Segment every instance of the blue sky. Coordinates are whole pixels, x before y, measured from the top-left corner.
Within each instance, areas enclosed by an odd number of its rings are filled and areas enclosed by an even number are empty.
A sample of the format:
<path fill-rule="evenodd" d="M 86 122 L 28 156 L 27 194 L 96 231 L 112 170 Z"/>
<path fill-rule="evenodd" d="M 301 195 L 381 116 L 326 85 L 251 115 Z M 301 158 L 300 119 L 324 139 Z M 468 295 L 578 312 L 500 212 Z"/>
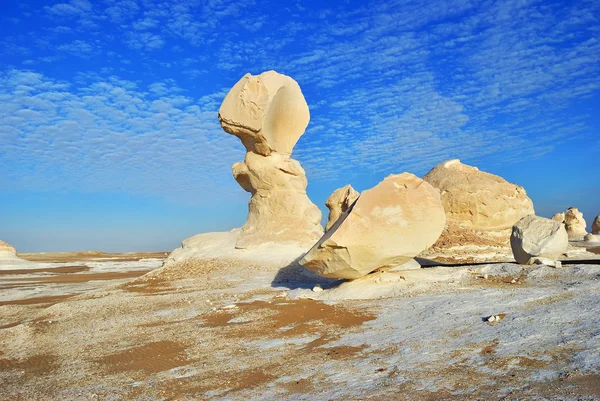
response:
<path fill-rule="evenodd" d="M 324 201 L 334 189 L 349 183 L 359 190 L 369 188 L 389 174 L 408 171 L 421 176 L 443 160 L 456 158 L 526 187 L 538 214 L 547 216 L 575 205 L 583 211 L 588 223 L 600 212 L 600 3 L 596 1 L 338 1 L 159 1 L 147 0 L 73 1 L 25 1 L 4 3 L 0 27 L 0 237 L 23 251 L 98 249 L 110 251 L 170 250 L 191 234 L 240 227 L 246 217 L 248 195 L 232 179 L 230 166 L 244 157 L 243 145 L 220 129 L 216 113 L 225 94 L 242 75 L 274 69 L 298 80 L 311 110 L 311 122 L 293 153 L 307 171 L 310 198 L 325 211 Z"/>

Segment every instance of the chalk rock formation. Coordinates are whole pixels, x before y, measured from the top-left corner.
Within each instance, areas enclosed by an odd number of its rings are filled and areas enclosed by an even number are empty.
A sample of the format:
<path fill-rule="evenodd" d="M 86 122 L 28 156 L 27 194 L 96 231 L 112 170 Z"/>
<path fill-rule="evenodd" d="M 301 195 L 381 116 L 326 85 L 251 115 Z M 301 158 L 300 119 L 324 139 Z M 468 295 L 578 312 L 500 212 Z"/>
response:
<path fill-rule="evenodd" d="M 9 244 L 5 242 L 0 240 L 0 269 L 4 269 L 28 267 L 36 265 L 35 263 L 22 259 L 18 256 L 15 248 Z"/>
<path fill-rule="evenodd" d="M 426 182 L 410 173 L 403 173 L 398 175 L 390 175 L 374 187 L 362 193 L 351 209 L 347 210 L 303 258 L 300 263 L 317 274 L 332 278 L 355 279 L 374 271 L 387 269 L 404 264 L 426 249 L 437 240 L 444 227 L 446 218 L 438 190 Z"/>
<path fill-rule="evenodd" d="M 582 240 L 587 233 L 586 228 L 586 223 L 581 212 L 577 208 L 573 207 L 568 209 L 565 213 L 565 224 L 569 240 L 573 241 Z"/>
<path fill-rule="evenodd" d="M 511 256 L 509 241 L 512 226 L 523 217 L 534 214 L 533 204 L 522 187 L 508 182 L 500 177 L 461 163 L 457 158 L 440 164 L 422 178 L 440 191 L 447 219 L 447 226 L 439 239 L 423 257 L 432 259 L 459 262 L 509 260 Z"/>
<path fill-rule="evenodd" d="M 334 191 L 330 196 L 325 203 L 329 210 L 329 214 L 328 221 L 325 228 L 328 231 L 339 218 L 339 217 L 349 209 L 360 195 L 350 184 L 345 186 Z"/>
<path fill-rule="evenodd" d="M 5 242 L 0 240 L 0 257 L 9 257 L 16 256 L 16 249 L 12 246 L 9 244 Z"/>
<path fill-rule="evenodd" d="M 585 242 L 589 242 L 594 243 L 600 242 L 600 239 L 598 235 L 593 234 L 589 233 L 590 234 L 585 235 L 583 239 Z"/>
<path fill-rule="evenodd" d="M 250 248 L 270 242 L 277 243 L 298 243 L 307 247 L 314 243 L 323 233 L 320 210 L 311 202 L 306 194 L 307 178 L 299 162 L 290 158 L 294 146 L 307 127 L 309 120 L 309 109 L 299 86 L 292 78 L 270 70 L 257 76 L 246 74 L 227 94 L 219 110 L 219 120 L 224 131 L 240 138 L 247 151 L 244 162 L 235 163 L 232 168 L 234 177 L 241 187 L 252 195 L 249 204 L 249 214 L 236 243 L 236 248 Z"/>
<path fill-rule="evenodd" d="M 521 219 L 513 226 L 510 241 L 511 247 L 515 260 L 520 264 L 529 264 L 531 259 L 537 257 L 557 260 L 567 249 L 568 245 L 568 236 L 564 225 L 556 221 L 538 216 L 530 215 Z"/>
<path fill-rule="evenodd" d="M 600 215 L 599 215 L 597 216 L 596 216 L 592 224 L 592 233 L 595 234 L 600 235 Z"/>
<path fill-rule="evenodd" d="M 551 220 L 561 223 L 564 223 L 565 217 L 565 213 L 556 213 L 556 214 L 552 216 Z"/>

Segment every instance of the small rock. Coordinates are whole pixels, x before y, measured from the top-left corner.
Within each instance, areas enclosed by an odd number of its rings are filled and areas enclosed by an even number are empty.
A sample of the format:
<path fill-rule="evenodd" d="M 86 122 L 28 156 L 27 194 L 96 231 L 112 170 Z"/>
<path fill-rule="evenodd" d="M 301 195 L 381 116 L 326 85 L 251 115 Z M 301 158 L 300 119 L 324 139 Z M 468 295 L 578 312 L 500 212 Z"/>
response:
<path fill-rule="evenodd" d="M 504 318 L 507 314 L 503 313 L 501 314 L 488 316 L 486 320 L 489 323 L 497 323 L 503 320 Z"/>
<path fill-rule="evenodd" d="M 228 304 L 230 305 L 227 305 L 223 307 L 222 308 L 222 309 L 227 310 L 229 310 L 237 308 L 237 305 L 233 304 Z"/>
<path fill-rule="evenodd" d="M 323 291 L 323 289 L 320 284 L 316 284 L 313 288 L 312 291 L 314 292 L 318 292 Z"/>

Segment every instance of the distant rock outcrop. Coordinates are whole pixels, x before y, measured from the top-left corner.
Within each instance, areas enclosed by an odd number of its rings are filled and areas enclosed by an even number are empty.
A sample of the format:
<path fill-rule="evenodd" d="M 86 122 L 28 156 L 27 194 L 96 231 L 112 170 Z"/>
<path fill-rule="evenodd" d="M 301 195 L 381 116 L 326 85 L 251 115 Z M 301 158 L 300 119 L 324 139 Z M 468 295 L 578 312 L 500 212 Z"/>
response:
<path fill-rule="evenodd" d="M 512 226 L 523 217 L 534 214 L 533 204 L 523 188 L 511 183 L 496 175 L 480 171 L 478 168 L 463 164 L 456 159 L 439 164 L 422 178 L 440 191 L 447 219 L 447 226 L 437 242 L 424 257 L 452 261 L 463 262 L 490 260 L 508 260 L 511 255 L 509 240 Z"/>
<path fill-rule="evenodd" d="M 590 233 L 586 235 L 585 235 L 583 239 L 586 242 L 592 243 L 596 243 L 600 242 L 600 236 Z"/>
<path fill-rule="evenodd" d="M 600 235 L 600 215 L 597 215 L 593 221 L 592 226 L 592 234 Z"/>
<path fill-rule="evenodd" d="M 15 248 L 9 244 L 5 242 L 0 240 L 0 269 L 20 268 L 28 265 L 32 266 L 36 264 L 35 263 L 22 259 L 17 256 L 17 252 Z"/>
<path fill-rule="evenodd" d="M 444 227 L 446 219 L 439 192 L 428 183 L 410 173 L 404 173 L 397 175 L 390 175 L 374 187 L 361 193 L 351 209 L 347 210 L 303 258 L 300 263 L 310 270 L 322 276 L 331 278 L 356 279 L 376 270 L 388 269 L 406 263 L 426 249 L 437 240 Z"/>
<path fill-rule="evenodd" d="M 248 217 L 237 239 L 236 248 L 249 248 L 268 243 L 297 243 L 308 247 L 322 236 L 321 211 L 311 202 L 306 193 L 307 179 L 304 171 L 299 162 L 290 158 L 294 146 L 307 127 L 309 120 L 309 109 L 299 86 L 292 78 L 270 70 L 257 76 L 246 74 L 227 94 L 219 110 L 219 120 L 224 131 L 240 138 L 247 151 L 244 162 L 235 163 L 232 168 L 234 177 L 241 187 L 251 194 Z"/>
<path fill-rule="evenodd" d="M 350 184 L 345 186 L 334 191 L 327 200 L 325 204 L 329 210 L 329 214 L 328 221 L 325 228 L 327 231 L 338 220 L 340 216 L 348 210 L 360 195 Z"/>
<path fill-rule="evenodd" d="M 568 236 L 565 227 L 562 223 L 538 216 L 530 215 L 521 219 L 513 226 L 510 241 L 511 247 L 515 260 L 520 264 L 532 264 L 533 258 L 545 258 L 553 260 L 557 259 L 567 250 L 568 244 Z"/>
<path fill-rule="evenodd" d="M 565 219 L 564 221 L 566 228 L 567 233 L 570 241 L 579 241 L 583 239 L 587 233 L 586 228 L 586 223 L 581 212 L 575 207 L 570 207 L 565 213 Z"/>

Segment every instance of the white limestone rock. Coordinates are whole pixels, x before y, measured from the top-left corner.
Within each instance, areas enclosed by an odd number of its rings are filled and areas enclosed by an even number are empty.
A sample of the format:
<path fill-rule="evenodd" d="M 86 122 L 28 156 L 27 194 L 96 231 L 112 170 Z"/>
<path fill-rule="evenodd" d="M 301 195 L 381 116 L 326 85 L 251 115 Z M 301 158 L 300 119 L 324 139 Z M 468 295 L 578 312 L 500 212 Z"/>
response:
<path fill-rule="evenodd" d="M 586 228 L 586 223 L 581 212 L 577 208 L 573 207 L 568 209 L 565 213 L 565 224 L 567 233 L 570 241 L 579 241 L 583 239 L 587 233 Z"/>
<path fill-rule="evenodd" d="M 299 162 L 290 158 L 294 146 L 305 130 L 309 121 L 309 110 L 299 86 L 292 78 L 269 70 L 257 76 L 246 74 L 227 94 L 219 110 L 219 120 L 224 131 L 240 138 L 247 151 L 245 160 L 234 164 L 232 168 L 234 177 L 241 187 L 251 194 L 248 217 L 237 238 L 236 247 L 243 249 L 261 246 L 266 243 L 293 243 L 309 248 L 323 233 L 320 210 L 311 202 L 306 193 L 307 179 L 304 171 Z"/>
<path fill-rule="evenodd" d="M 463 164 L 457 159 L 442 162 L 422 178 L 440 191 L 447 219 L 447 226 L 439 239 L 424 256 L 426 258 L 456 262 L 477 262 L 510 260 L 509 240 L 512 226 L 523 217 L 534 214 L 533 204 L 524 188 L 511 183 L 496 175 L 481 171 L 475 167 Z"/>
<path fill-rule="evenodd" d="M 511 247 L 515 260 L 520 264 L 527 264 L 530 259 L 536 257 L 541 257 L 551 259 L 557 259 L 567 250 L 568 244 L 568 237 L 564 225 L 553 220 L 537 216 L 531 215 L 525 217 L 520 220 L 513 226 L 510 241 Z"/>
<path fill-rule="evenodd" d="M 322 276 L 332 278 L 356 279 L 376 270 L 380 271 L 404 264 L 426 249 L 437 240 L 445 224 L 445 215 L 438 190 L 426 182 L 410 173 L 404 173 L 397 175 L 390 175 L 374 187 L 362 193 L 352 208 L 342 215 L 337 221 L 300 261 L 303 266 Z"/>

